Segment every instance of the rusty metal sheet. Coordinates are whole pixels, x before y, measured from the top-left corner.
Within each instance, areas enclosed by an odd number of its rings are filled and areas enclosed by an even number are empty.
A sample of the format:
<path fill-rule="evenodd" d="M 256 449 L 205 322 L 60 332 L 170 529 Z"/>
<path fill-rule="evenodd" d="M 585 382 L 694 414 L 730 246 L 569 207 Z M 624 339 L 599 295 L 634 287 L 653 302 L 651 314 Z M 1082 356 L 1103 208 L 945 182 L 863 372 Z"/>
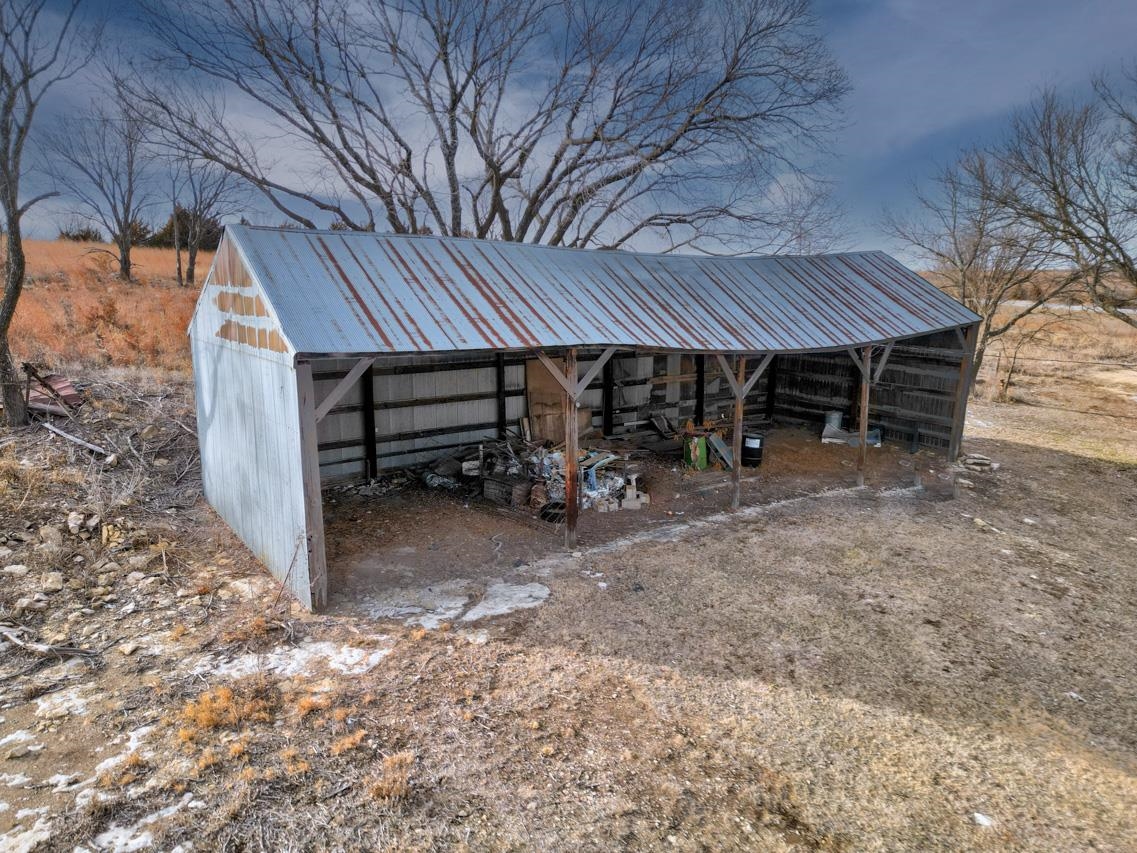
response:
<path fill-rule="evenodd" d="M 607 345 L 702 352 L 785 352 L 842 348 L 905 338 L 977 322 L 977 316 L 883 252 L 862 252 L 809 256 L 713 257 L 582 250 L 456 238 L 229 226 L 224 239 L 235 243 L 278 319 L 294 355 L 441 352 Z"/>

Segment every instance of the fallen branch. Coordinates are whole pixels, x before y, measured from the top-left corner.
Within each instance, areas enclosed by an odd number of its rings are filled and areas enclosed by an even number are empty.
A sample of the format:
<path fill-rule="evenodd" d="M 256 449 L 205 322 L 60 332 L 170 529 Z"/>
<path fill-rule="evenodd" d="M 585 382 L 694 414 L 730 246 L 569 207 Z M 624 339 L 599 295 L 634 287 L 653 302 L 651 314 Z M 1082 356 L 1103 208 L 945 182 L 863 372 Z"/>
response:
<path fill-rule="evenodd" d="M 45 422 L 42 424 L 44 428 L 90 451 L 105 457 L 111 455 L 107 450 L 68 433 L 49 423 Z"/>
<path fill-rule="evenodd" d="M 19 636 L 26 630 L 18 627 L 0 626 L 0 637 L 27 651 L 42 655 L 92 657 L 99 656 L 99 651 L 67 646 L 61 646 L 25 640 Z"/>

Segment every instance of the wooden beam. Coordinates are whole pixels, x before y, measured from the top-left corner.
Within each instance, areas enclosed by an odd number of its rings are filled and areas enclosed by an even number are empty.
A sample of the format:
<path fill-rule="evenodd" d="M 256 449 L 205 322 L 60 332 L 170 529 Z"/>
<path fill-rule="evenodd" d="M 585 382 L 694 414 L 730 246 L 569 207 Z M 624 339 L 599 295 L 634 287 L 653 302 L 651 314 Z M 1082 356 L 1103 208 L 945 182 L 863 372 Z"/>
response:
<path fill-rule="evenodd" d="M 722 373 L 732 391 L 732 395 L 737 399 L 740 395 L 740 390 L 741 386 L 734 376 L 734 370 L 723 353 L 716 353 L 715 355 L 720 367 Z"/>
<path fill-rule="evenodd" d="M 576 545 L 576 529 L 579 512 L 578 468 L 579 444 L 577 406 L 576 396 L 566 390 L 563 401 L 565 424 L 565 506 L 566 512 L 565 545 L 566 549 L 573 549 Z M 575 378 L 577 369 L 577 360 L 575 347 L 566 351 L 564 359 L 565 369 L 565 376 Z"/>
<path fill-rule="evenodd" d="M 705 419 L 705 354 L 696 354 L 695 357 L 696 378 L 695 383 L 695 402 L 694 421 L 697 426 L 701 426 Z"/>
<path fill-rule="evenodd" d="M 895 342 L 889 342 L 885 347 L 875 370 L 872 376 L 872 384 L 876 385 L 879 381 L 895 344 Z"/>
<path fill-rule="evenodd" d="M 870 391 L 870 378 L 872 346 L 865 346 L 862 351 L 863 362 L 861 362 L 862 376 L 860 399 L 859 426 L 859 439 L 857 465 L 857 478 L 858 486 L 864 486 L 864 470 L 866 465 Z"/>
<path fill-rule="evenodd" d="M 578 399 L 588 387 L 611 358 L 617 350 L 615 346 L 606 348 L 579 381 L 576 387 L 576 392 L 573 396 Z M 566 370 L 567 375 L 571 376 L 575 374 L 567 374 Z"/>
<path fill-rule="evenodd" d="M 601 406 L 602 418 L 602 433 L 606 438 L 614 433 L 614 394 L 615 390 L 614 375 L 614 362 L 610 360 L 604 364 L 602 375 L 602 402 Z"/>
<path fill-rule="evenodd" d="M 336 404 L 359 379 L 362 374 L 369 369 L 376 359 L 375 357 L 360 358 L 347 374 L 318 405 L 315 410 L 315 419 L 318 424 Z M 311 371 L 309 366 L 309 376 Z"/>
<path fill-rule="evenodd" d="M 732 385 L 735 389 L 735 399 L 733 433 L 733 441 L 731 511 L 737 510 L 740 506 L 741 484 L 742 429 L 745 394 L 741 387 L 745 379 L 747 359 L 743 356 L 738 356 L 737 379 Z"/>
<path fill-rule="evenodd" d="M 858 355 L 855 349 L 851 348 L 847 348 L 846 351 L 858 369 L 865 381 L 869 381 L 869 376 L 865 364 Z"/>
<path fill-rule="evenodd" d="M 314 385 L 310 362 L 300 362 L 296 366 L 300 434 L 301 470 L 305 516 L 305 547 L 307 554 L 307 569 L 311 608 L 317 612 L 326 606 L 328 590 L 320 476 Z"/>
<path fill-rule="evenodd" d="M 374 479 L 378 473 L 377 441 L 375 421 L 374 384 L 374 370 L 372 364 L 361 378 L 361 393 L 363 434 L 366 457 L 366 475 L 368 479 Z"/>
<path fill-rule="evenodd" d="M 744 398 L 748 395 L 767 368 L 775 356 L 771 353 L 767 353 L 763 358 L 759 365 L 745 381 L 741 389 L 741 397 Z M 742 373 L 738 378 L 742 380 Z"/>
<path fill-rule="evenodd" d="M 778 359 L 776 356 L 772 361 L 770 367 L 765 404 L 765 415 L 768 420 L 773 420 L 776 403 L 776 391 L 777 379 Z"/>
<path fill-rule="evenodd" d="M 561 386 L 565 393 L 575 400 L 576 394 L 576 378 L 574 373 L 571 381 L 545 353 L 540 350 L 536 350 L 535 352 L 538 359 L 546 368 L 553 377 Z"/>
<path fill-rule="evenodd" d="M 506 438 L 507 422 L 505 365 L 505 353 L 498 352 L 495 361 L 497 420 L 497 426 L 498 438 L 503 440 Z"/>
<path fill-rule="evenodd" d="M 973 324 L 968 329 L 964 338 L 964 353 L 961 359 L 953 413 L 952 428 L 948 451 L 950 461 L 954 463 L 960 453 L 966 414 L 966 410 L 972 383 L 972 368 L 978 335 L 978 324 Z"/>

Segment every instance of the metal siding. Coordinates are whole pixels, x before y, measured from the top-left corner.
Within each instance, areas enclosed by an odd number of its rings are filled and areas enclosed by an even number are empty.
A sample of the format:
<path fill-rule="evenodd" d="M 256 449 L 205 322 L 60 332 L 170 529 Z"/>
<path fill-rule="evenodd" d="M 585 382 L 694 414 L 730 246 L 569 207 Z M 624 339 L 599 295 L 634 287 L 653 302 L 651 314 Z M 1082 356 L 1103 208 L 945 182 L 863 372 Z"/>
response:
<path fill-rule="evenodd" d="M 303 353 L 356 353 L 443 352 L 607 344 L 668 350 L 746 352 L 829 349 L 910 337 L 975 322 L 976 315 L 880 251 L 831 255 L 728 258 L 561 249 L 534 245 L 449 238 L 349 232 L 323 232 L 231 226 L 226 232 L 267 294 L 290 344 Z"/>
<path fill-rule="evenodd" d="M 301 476 L 301 457 L 295 379 L 291 366 L 241 350 L 226 343 L 194 336 L 191 341 L 195 371 L 195 387 L 203 485 L 207 500 L 276 578 L 286 583 L 302 604 L 311 607 L 306 548 L 302 547 L 306 533 Z"/>

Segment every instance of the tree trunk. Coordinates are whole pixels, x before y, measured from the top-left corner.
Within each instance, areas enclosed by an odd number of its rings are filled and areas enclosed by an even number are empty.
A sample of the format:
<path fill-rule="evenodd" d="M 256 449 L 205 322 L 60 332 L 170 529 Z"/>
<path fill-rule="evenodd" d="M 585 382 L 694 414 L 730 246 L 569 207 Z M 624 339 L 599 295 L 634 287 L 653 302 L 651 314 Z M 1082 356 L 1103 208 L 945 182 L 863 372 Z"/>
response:
<path fill-rule="evenodd" d="M 132 277 L 131 248 L 131 244 L 129 240 L 120 240 L 118 244 L 119 256 L 119 279 L 129 282 Z"/>
<path fill-rule="evenodd" d="M 190 286 L 195 285 L 195 271 L 196 259 L 198 248 L 196 241 L 190 241 L 187 247 L 186 284 Z"/>
<path fill-rule="evenodd" d="M 180 234 L 179 231 L 179 213 L 178 206 L 175 202 L 173 214 L 173 239 L 176 257 L 176 274 L 178 286 L 185 286 L 185 281 L 183 274 Z M 191 276 L 192 274 L 192 265 L 191 267 Z"/>
<path fill-rule="evenodd" d="M 973 361 L 971 368 L 971 388 L 973 394 L 976 387 L 976 383 L 981 369 L 985 354 L 986 342 L 983 342 L 976 348 Z"/>
<path fill-rule="evenodd" d="M 9 343 L 9 330 L 23 285 L 26 265 L 18 221 L 12 224 L 12 217 L 7 217 L 10 225 L 7 237 L 7 255 L 4 267 L 4 293 L 0 308 L 0 381 L 6 422 L 9 427 L 22 426 L 28 422 L 27 411 L 23 394 L 23 383 L 13 361 Z"/>

